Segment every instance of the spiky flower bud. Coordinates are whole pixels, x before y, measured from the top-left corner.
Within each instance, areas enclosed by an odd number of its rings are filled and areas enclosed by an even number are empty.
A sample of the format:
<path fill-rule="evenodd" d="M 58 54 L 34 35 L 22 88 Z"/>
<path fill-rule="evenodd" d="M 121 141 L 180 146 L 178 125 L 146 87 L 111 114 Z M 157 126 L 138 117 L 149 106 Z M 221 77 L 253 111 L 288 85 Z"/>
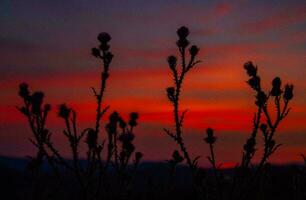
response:
<path fill-rule="evenodd" d="M 29 87 L 27 83 L 21 83 L 19 86 L 19 96 L 27 100 L 29 99 L 30 93 L 28 87 Z"/>
<path fill-rule="evenodd" d="M 87 137 L 85 142 L 87 143 L 89 149 L 91 149 L 95 148 L 97 144 L 97 140 L 98 138 L 97 134 L 93 129 L 89 129 L 87 133 Z"/>
<path fill-rule="evenodd" d="M 177 63 L 177 58 L 175 56 L 171 55 L 172 56 L 169 56 L 167 60 L 170 68 L 171 70 L 175 70 Z"/>
<path fill-rule="evenodd" d="M 181 27 L 177 30 L 177 34 L 179 37 L 180 38 L 186 38 L 189 34 L 189 29 L 187 27 L 183 26 Z"/>
<path fill-rule="evenodd" d="M 130 119 L 133 120 L 137 120 L 139 118 L 139 114 L 137 112 L 134 112 L 130 113 Z"/>
<path fill-rule="evenodd" d="M 137 126 L 137 120 L 139 116 L 137 112 L 132 112 L 131 114 L 130 112 L 130 116 L 129 125 L 132 127 Z"/>
<path fill-rule="evenodd" d="M 44 94 L 43 92 L 36 92 L 32 94 L 31 99 L 32 111 L 35 115 L 36 114 L 40 113 L 41 109 L 41 106 L 43 102 Z"/>
<path fill-rule="evenodd" d="M 112 39 L 110 35 L 109 34 L 105 32 L 101 32 L 98 36 L 97 39 L 102 43 L 107 43 Z"/>
<path fill-rule="evenodd" d="M 97 48 L 93 48 L 91 49 L 91 53 L 94 57 L 98 58 L 101 57 L 101 54 L 99 49 Z"/>
<path fill-rule="evenodd" d="M 111 124 L 115 124 L 119 121 L 120 117 L 118 113 L 119 112 L 114 111 L 109 117 L 109 120 Z"/>
<path fill-rule="evenodd" d="M 192 45 L 189 50 L 190 55 L 194 57 L 195 56 L 198 54 L 199 50 L 199 49 L 196 45 Z"/>
<path fill-rule="evenodd" d="M 58 116 L 62 118 L 67 119 L 69 116 L 71 112 L 71 108 L 68 108 L 66 104 L 61 104 L 60 106 L 59 104 L 59 109 Z"/>
<path fill-rule="evenodd" d="M 255 151 L 255 147 L 256 143 L 255 138 L 252 137 L 248 139 L 246 144 L 244 146 L 244 150 L 247 152 L 254 153 Z"/>
<path fill-rule="evenodd" d="M 285 89 L 285 91 L 283 97 L 285 101 L 290 101 L 293 97 L 293 90 L 294 86 L 292 84 L 290 85 L 291 84 L 286 84 Z"/>
<path fill-rule="evenodd" d="M 176 42 L 178 43 L 176 43 L 179 48 L 183 48 L 183 49 L 187 47 L 189 45 L 189 41 L 185 38 L 181 38 Z"/>
<path fill-rule="evenodd" d="M 111 36 L 107 33 L 103 32 L 99 34 L 97 39 L 100 41 L 100 47 L 99 45 L 100 50 L 104 51 L 104 52 L 109 50 L 110 47 L 108 43 L 111 40 Z"/>
<path fill-rule="evenodd" d="M 277 78 L 274 78 L 272 82 L 272 86 L 271 95 L 273 96 L 277 96 L 281 95 L 282 92 L 281 87 L 281 79 L 279 77 L 275 77 Z"/>
<path fill-rule="evenodd" d="M 214 132 L 212 128 L 207 128 L 206 132 L 207 136 L 207 137 L 203 139 L 209 144 L 214 144 L 216 141 L 216 137 L 214 136 Z"/>
<path fill-rule="evenodd" d="M 257 74 L 257 67 L 255 67 L 253 63 L 250 61 L 249 61 L 244 64 L 244 68 L 247 72 L 247 73 L 250 77 L 252 76 L 256 76 Z"/>

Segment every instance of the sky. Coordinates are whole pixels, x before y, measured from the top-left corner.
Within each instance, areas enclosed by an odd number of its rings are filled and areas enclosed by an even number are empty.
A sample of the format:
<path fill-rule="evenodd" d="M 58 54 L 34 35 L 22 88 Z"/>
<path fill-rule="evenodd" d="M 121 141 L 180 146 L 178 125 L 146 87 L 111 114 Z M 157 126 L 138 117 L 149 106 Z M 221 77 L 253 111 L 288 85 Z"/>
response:
<path fill-rule="evenodd" d="M 271 158 L 271 162 L 281 164 L 301 161 L 300 154 L 306 152 L 306 1 L 266 1 L 262 0 L 254 1 L 240 0 L 236 1 L 170 0 L 140 1 L 108 0 L 65 0 L 42 1 L 38 0 L 19 1 L 15 0 L 1 0 L 0 6 L 0 155 L 22 157 L 33 154 L 34 149 L 28 140 L 31 133 L 26 121 L 17 110 L 16 106 L 22 103 L 17 94 L 19 82 L 27 82 L 33 91 L 42 90 L 46 95 L 45 101 L 54 107 L 47 125 L 53 133 L 55 143 L 60 148 L 64 155 L 69 156 L 69 151 L 64 146 L 65 141 L 62 135 L 63 123 L 57 116 L 57 106 L 64 102 L 78 111 L 79 129 L 94 126 L 95 110 L 95 102 L 90 87 L 98 86 L 101 63 L 90 55 L 90 49 L 98 44 L 96 37 L 101 32 L 111 33 L 111 50 L 115 56 L 111 66 L 104 105 L 110 105 L 109 115 L 112 111 L 117 111 L 125 117 L 134 110 L 140 114 L 139 125 L 135 131 L 137 150 L 142 151 L 146 160 L 161 161 L 169 159 L 176 146 L 163 132 L 163 128 L 173 128 L 173 123 L 171 107 L 164 89 L 172 84 L 171 75 L 166 59 L 169 54 L 179 55 L 175 45 L 177 28 L 185 24 L 190 30 L 189 42 L 200 47 L 199 59 L 203 61 L 192 70 L 185 81 L 182 94 L 181 109 L 188 109 L 184 130 L 185 143 L 193 156 L 201 155 L 201 165 L 207 165 L 208 146 L 203 141 L 206 127 L 213 127 L 218 138 L 216 149 L 218 162 L 230 165 L 240 161 L 243 144 L 251 132 L 253 115 L 256 110 L 253 91 L 246 85 L 247 76 L 243 68 L 245 62 L 251 60 L 258 66 L 265 88 L 269 90 L 272 79 L 276 76 L 282 77 L 283 83 L 293 83 L 295 87 L 291 113 L 280 126 L 275 139 L 284 145 Z M 257 160 L 262 148 L 261 135 L 259 135 Z"/>

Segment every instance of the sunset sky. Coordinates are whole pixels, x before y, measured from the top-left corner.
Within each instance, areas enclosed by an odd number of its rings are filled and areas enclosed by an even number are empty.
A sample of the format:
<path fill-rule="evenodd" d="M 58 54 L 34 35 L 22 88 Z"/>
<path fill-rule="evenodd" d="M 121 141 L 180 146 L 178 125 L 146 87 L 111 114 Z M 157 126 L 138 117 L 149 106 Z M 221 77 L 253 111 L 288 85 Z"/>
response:
<path fill-rule="evenodd" d="M 189 40 L 200 47 L 199 59 L 203 61 L 188 75 L 183 89 L 182 109 L 188 109 L 184 131 L 187 146 L 194 155 L 202 155 L 201 164 L 207 165 L 208 146 L 203 142 L 205 130 L 209 126 L 215 129 L 218 139 L 216 148 L 217 160 L 226 164 L 239 162 L 243 144 L 251 131 L 253 114 L 256 110 L 254 103 L 254 94 L 245 82 L 248 78 L 243 68 L 244 62 L 251 60 L 258 65 L 266 90 L 270 89 L 271 81 L 275 76 L 281 77 L 284 83 L 294 83 L 295 89 L 291 112 L 286 120 L 280 126 L 276 136 L 278 142 L 284 144 L 271 159 L 274 163 L 284 163 L 301 161 L 299 155 L 306 152 L 306 1 L 281 0 L 269 1 L 262 0 L 252 1 L 240 0 L 236 1 L 170 0 L 139 1 L 89 0 L 54 0 L 50 1 L 30 0 L 25 1 L 9 0 L 1 0 L 0 6 L 0 155 L 24 157 L 35 152 L 28 139 L 32 135 L 25 120 L 16 109 L 22 102 L 17 95 L 19 82 L 28 82 L 32 90 L 43 90 L 46 95 L 46 101 L 53 106 L 52 113 L 47 125 L 54 134 L 55 144 L 61 147 L 64 142 L 62 135 L 63 123 L 57 116 L 57 106 L 64 102 L 77 110 L 80 129 L 94 125 L 95 111 L 95 102 L 90 87 L 98 86 L 101 68 L 101 63 L 90 55 L 90 49 L 98 44 L 96 37 L 101 31 L 111 33 L 111 50 L 115 56 L 110 71 L 110 75 L 104 103 L 110 106 L 110 111 L 117 111 L 126 117 L 129 112 L 136 111 L 140 113 L 139 126 L 136 130 L 136 148 L 144 153 L 144 160 L 168 160 L 176 146 L 164 132 L 162 128 L 171 128 L 173 122 L 170 104 L 167 99 L 165 88 L 171 86 L 171 76 L 166 60 L 168 55 L 178 53 L 175 45 L 177 28 L 184 25 L 190 28 Z M 65 155 L 69 153 L 66 148 L 61 148 Z M 263 143 L 259 142 L 259 151 Z"/>

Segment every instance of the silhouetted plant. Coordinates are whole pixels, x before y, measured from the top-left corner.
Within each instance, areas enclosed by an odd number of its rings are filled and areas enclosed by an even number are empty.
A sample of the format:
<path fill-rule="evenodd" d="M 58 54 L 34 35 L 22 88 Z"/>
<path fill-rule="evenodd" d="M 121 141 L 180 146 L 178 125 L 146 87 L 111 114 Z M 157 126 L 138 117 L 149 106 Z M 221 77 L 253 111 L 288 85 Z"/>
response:
<path fill-rule="evenodd" d="M 174 150 L 172 154 L 172 159 L 168 160 L 169 168 L 169 177 L 170 177 L 169 181 L 169 185 L 170 191 L 173 184 L 175 172 L 175 170 L 178 164 L 182 163 L 184 159 L 180 154 L 178 150 Z"/>
<path fill-rule="evenodd" d="M 260 162 L 258 168 L 261 169 L 267 160 L 281 145 L 282 144 L 276 144 L 273 137 L 276 131 L 279 124 L 288 114 L 290 110 L 288 107 L 289 103 L 293 97 L 293 85 L 286 84 L 284 89 L 281 88 L 281 79 L 278 77 L 274 78 L 272 82 L 272 89 L 266 94 L 262 89 L 261 84 L 261 80 L 258 74 L 258 70 L 256 66 L 251 62 L 247 62 L 244 66 L 250 78 L 247 82 L 250 86 L 256 93 L 256 99 L 255 103 L 258 108 L 257 112 L 254 116 L 253 126 L 253 130 L 250 138 L 249 138 L 244 146 L 244 151 L 241 166 L 244 167 L 248 167 L 255 153 L 256 140 L 256 136 L 259 129 L 260 129 L 263 135 L 264 141 L 264 153 Z M 273 98 L 276 109 L 276 118 L 274 122 L 268 109 L 269 99 Z M 264 114 L 266 123 L 261 122 L 261 117 L 262 113 Z M 283 107 L 281 104 L 283 99 Z"/>
<path fill-rule="evenodd" d="M 174 133 L 168 129 L 164 129 L 167 135 L 169 135 L 178 145 L 189 168 L 194 179 L 196 178 L 196 176 L 198 165 L 197 161 L 199 157 L 191 158 L 184 143 L 183 136 L 183 123 L 185 115 L 187 111 L 187 109 L 181 113 L 179 106 L 180 102 L 180 96 L 183 83 L 184 79 L 186 75 L 194 66 L 201 61 L 196 60 L 196 57 L 199 51 L 198 47 L 194 45 L 189 48 L 189 53 L 190 57 L 188 62 L 187 60 L 186 49 L 189 45 L 189 42 L 187 38 L 189 34 L 189 29 L 183 26 L 177 30 L 177 34 L 179 38 L 176 44 L 178 48 L 181 60 L 180 67 L 178 66 L 176 57 L 172 55 L 168 57 L 167 61 L 173 76 L 174 86 L 166 88 L 168 99 L 171 103 L 173 107 L 175 129 Z"/>
<path fill-rule="evenodd" d="M 26 168 L 34 174 L 39 173 L 43 163 L 47 161 L 58 180 L 66 171 L 72 174 L 80 188 L 76 188 L 80 193 L 79 198 L 84 200 L 107 199 L 136 199 L 132 192 L 135 175 L 143 156 L 142 152 L 137 152 L 134 143 L 135 135 L 134 130 L 138 123 L 139 114 L 135 112 L 130 113 L 127 122 L 116 112 L 111 113 L 105 125 L 105 135 L 102 135 L 101 120 L 110 107 L 104 105 L 104 95 L 109 74 L 109 70 L 113 57 L 109 43 L 112 37 L 107 33 L 98 34 L 99 47 L 91 50 L 92 55 L 102 62 L 101 82 L 98 89 L 92 88 L 96 103 L 96 114 L 93 126 L 80 131 L 77 122 L 77 112 L 65 104 L 58 105 L 58 117 L 63 120 L 65 127 L 63 134 L 70 149 L 72 157 L 71 162 L 63 157 L 53 142 L 51 132 L 46 126 L 47 117 L 51 109 L 50 104 L 44 104 L 44 92 L 30 92 L 28 84 L 22 83 L 19 87 L 19 95 L 23 101 L 23 106 L 16 108 L 26 117 L 32 132 L 33 137 L 29 140 L 36 147 L 36 156 L 31 158 Z M 185 161 L 192 178 L 192 188 L 191 193 L 187 195 L 189 199 L 196 197 L 209 200 L 214 199 L 265 199 L 265 187 L 266 187 L 269 175 L 270 166 L 268 160 L 282 144 L 277 143 L 275 137 L 279 124 L 287 117 L 290 110 L 289 104 L 293 98 L 293 85 L 289 84 L 282 86 L 281 78 L 277 77 L 272 80 L 272 87 L 268 92 L 263 89 L 257 67 L 251 61 L 244 63 L 244 68 L 249 77 L 248 84 L 255 93 L 256 112 L 252 124 L 252 130 L 243 147 L 242 159 L 235 169 L 234 175 L 226 181 L 216 160 L 215 149 L 217 138 L 212 128 L 207 128 L 204 140 L 209 146 L 209 153 L 207 157 L 212 169 L 212 178 L 197 164 L 200 156 L 192 157 L 185 146 L 183 124 L 187 110 L 180 109 L 182 87 L 187 74 L 194 66 L 200 62 L 197 58 L 199 48 L 193 44 L 188 50 L 189 43 L 188 39 L 189 29 L 183 26 L 177 30 L 178 39 L 176 43 L 179 53 L 179 62 L 176 56 L 171 55 L 167 59 L 174 83 L 166 89 L 166 94 L 173 108 L 174 130 L 164 129 L 165 133 L 177 144 L 179 150 L 174 150 L 171 158 L 168 162 L 170 179 L 165 191 L 170 193 L 165 197 L 179 199 L 180 193 L 174 189 L 174 175 L 178 165 Z M 305 199 L 306 171 L 304 166 L 293 178 L 293 185 L 296 199 Z M 258 132 L 262 133 L 264 145 L 261 157 L 257 166 L 252 163 L 258 148 Z M 145 181 L 151 188 L 144 188 L 145 192 L 150 194 L 144 198 L 152 199 L 156 196 L 156 188 L 150 179 Z M 83 141 L 86 146 L 86 153 L 80 151 L 80 145 Z M 84 153 L 86 160 L 82 160 L 82 153 Z M 270 111 L 275 107 L 275 115 Z M 302 155 L 304 160 L 306 165 L 306 158 Z M 223 187 L 226 183 L 228 188 Z"/>
<path fill-rule="evenodd" d="M 133 143 L 135 136 L 133 132 L 134 129 L 137 125 L 138 113 L 134 112 L 130 113 L 130 118 L 127 124 L 116 111 L 110 115 L 109 122 L 106 126 L 106 129 L 108 134 L 109 140 L 108 138 L 109 144 L 108 142 L 109 153 L 114 155 L 108 155 L 107 160 L 113 158 L 113 160 L 111 161 L 112 165 L 116 171 L 119 179 L 119 186 L 121 198 L 129 196 L 129 185 L 134 175 L 141 160 L 143 155 L 141 152 L 137 152 L 134 154 L 133 167 L 132 171 L 128 170 L 128 165 L 132 155 L 135 151 L 135 147 Z M 118 141 L 121 145 L 119 149 L 118 145 Z"/>
<path fill-rule="evenodd" d="M 254 116 L 252 133 L 243 147 L 242 161 L 238 170 L 239 171 L 237 179 L 241 180 L 235 180 L 235 184 L 240 185 L 246 185 L 246 188 L 238 192 L 238 198 L 245 199 L 250 190 L 254 190 L 256 183 L 263 177 L 259 177 L 264 174 L 264 169 L 268 159 L 281 145 L 276 143 L 274 137 L 277 129 L 281 121 L 288 115 L 290 108 L 288 108 L 289 104 L 293 97 L 293 85 L 288 84 L 283 88 L 279 77 L 274 78 L 272 82 L 272 89 L 267 93 L 262 89 L 260 76 L 258 74 L 258 68 L 251 61 L 244 63 L 244 67 L 247 73 L 250 78 L 247 82 L 252 89 L 256 92 L 256 97 L 255 104 L 257 107 L 257 111 Z M 253 157 L 254 157 L 256 150 L 256 146 L 257 134 L 259 130 L 262 132 L 264 143 L 263 154 L 257 167 L 255 174 L 250 179 L 248 176 L 247 171 Z M 272 116 L 269 110 L 269 99 L 273 99 L 274 105 L 276 109 L 276 115 L 274 123 L 272 120 Z"/>
<path fill-rule="evenodd" d="M 26 83 L 20 84 L 19 93 L 25 105 L 17 109 L 26 116 L 35 139 L 30 139 L 31 143 L 36 147 L 37 151 L 36 157 L 31 159 L 28 165 L 28 169 L 34 171 L 39 169 L 43 162 L 44 158 L 46 159 L 56 174 L 59 176 L 60 171 L 59 169 L 63 168 L 71 172 L 75 177 L 81 189 L 81 199 L 96 199 L 100 197 L 101 186 L 104 185 L 104 191 L 109 188 L 107 181 L 107 174 L 110 164 L 115 168 L 122 186 L 122 193 L 126 191 L 143 156 L 141 152 L 136 152 L 133 163 L 134 167 L 132 172 L 126 170 L 135 148 L 132 142 L 134 138 L 133 130 L 137 125 L 138 113 L 131 113 L 128 124 L 115 112 L 109 116 L 110 121 L 105 128 L 107 133 L 106 138 L 108 142 L 106 157 L 105 162 L 103 159 L 104 139 L 101 144 L 99 139 L 101 119 L 109 108 L 109 106 L 102 107 L 102 102 L 106 86 L 106 82 L 109 76 L 109 67 L 113 58 L 113 54 L 109 51 L 110 47 L 109 43 L 111 37 L 107 32 L 98 34 L 99 48 L 92 48 L 92 55 L 102 61 L 101 84 L 98 91 L 92 87 L 93 92 L 97 102 L 95 126 L 92 128 L 87 128 L 79 132 L 77 124 L 77 115 L 76 111 L 65 104 L 59 106 L 58 116 L 64 120 L 65 126 L 63 133 L 71 150 L 72 156 L 72 165 L 65 159 L 54 145 L 51 139 L 51 132 L 45 126 L 48 114 L 51 108 L 49 104 L 43 105 L 44 92 L 35 92 L 31 94 Z M 81 164 L 79 148 L 81 140 L 85 142 L 87 147 L 87 154 L 86 164 Z M 122 144 L 120 153 L 118 151 L 118 140 Z M 117 128 L 118 124 L 121 131 L 119 136 Z"/>
<path fill-rule="evenodd" d="M 34 170 L 35 171 L 39 170 L 42 164 L 44 159 L 47 159 L 49 163 L 56 173 L 58 173 L 58 169 L 56 167 L 54 162 L 53 157 L 47 150 L 45 143 L 45 141 L 50 138 L 51 134 L 45 126 L 48 115 L 51 108 L 51 104 L 43 104 L 44 97 L 44 93 L 39 91 L 31 93 L 28 84 L 22 82 L 19 86 L 19 95 L 23 100 L 24 105 L 21 107 L 17 107 L 20 112 L 26 117 L 34 137 L 29 139 L 32 144 L 36 147 L 36 157 L 32 158 L 27 167 L 30 171 Z"/>
<path fill-rule="evenodd" d="M 217 167 L 216 158 L 215 160 L 214 144 L 216 143 L 217 139 L 214 134 L 214 130 L 211 128 L 207 128 L 206 131 L 207 137 L 204 138 L 204 141 L 209 145 L 210 155 L 211 156 L 207 156 L 207 158 L 209 161 L 212 167 L 213 172 L 216 183 L 216 195 L 218 199 L 223 199 L 222 193 L 223 194 L 221 186 L 220 177 L 218 170 L 221 166 L 222 165 L 218 165 Z"/>

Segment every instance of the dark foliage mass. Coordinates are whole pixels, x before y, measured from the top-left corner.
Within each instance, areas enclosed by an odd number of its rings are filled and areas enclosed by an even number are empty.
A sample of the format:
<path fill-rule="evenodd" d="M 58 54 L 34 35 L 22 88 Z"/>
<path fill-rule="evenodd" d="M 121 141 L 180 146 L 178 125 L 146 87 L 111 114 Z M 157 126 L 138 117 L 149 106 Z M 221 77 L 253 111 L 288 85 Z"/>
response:
<path fill-rule="evenodd" d="M 257 109 L 252 122 L 253 127 L 248 138 L 242 148 L 242 157 L 237 166 L 232 170 L 224 171 L 216 160 L 215 149 L 218 142 L 214 128 L 207 128 L 203 138 L 203 143 L 207 145 L 209 152 L 207 158 L 211 165 L 211 169 L 203 169 L 198 164 L 199 156 L 193 157 L 187 148 L 184 139 L 184 129 L 183 124 L 187 110 L 182 110 L 180 104 L 183 85 L 187 75 L 190 71 L 197 67 L 200 48 L 195 45 L 190 45 L 188 28 L 183 26 L 177 30 L 178 39 L 176 43 L 178 51 L 178 56 L 170 55 L 167 60 L 172 76 L 173 84 L 166 89 L 166 94 L 173 109 L 174 128 L 163 130 L 178 146 L 166 164 L 152 165 L 153 170 L 149 170 L 141 164 L 143 153 L 137 152 L 133 142 L 135 137 L 134 131 L 138 123 L 138 113 L 132 112 L 128 119 L 123 119 L 117 111 L 112 112 L 104 123 L 104 130 L 100 119 L 109 111 L 109 106 L 104 106 L 104 95 L 108 79 L 110 75 L 110 66 L 114 57 L 110 49 L 111 36 L 107 33 L 100 33 L 97 38 L 99 43 L 98 47 L 92 48 L 92 55 L 101 61 L 101 81 L 98 88 L 92 87 L 93 95 L 96 100 L 96 117 L 92 126 L 82 130 L 78 127 L 76 110 L 63 103 L 58 106 L 58 117 L 62 119 L 65 127 L 62 133 L 66 139 L 66 145 L 71 149 L 71 160 L 64 159 L 52 137 L 52 132 L 48 129 L 46 121 L 52 106 L 44 103 L 44 92 L 31 92 L 27 83 L 21 83 L 19 89 L 19 95 L 23 101 L 23 105 L 17 108 L 26 118 L 32 133 L 30 141 L 36 148 L 36 154 L 29 158 L 27 166 L 27 172 L 23 174 L 26 178 L 28 186 L 20 185 L 18 190 L 23 193 L 16 195 L 12 195 L 10 199 L 18 195 L 22 199 L 78 199 L 85 200 L 108 199 L 197 199 L 210 200 L 274 199 L 277 195 L 275 186 L 285 182 L 285 187 L 279 186 L 288 190 L 282 196 L 294 199 L 305 199 L 305 168 L 299 167 L 287 172 L 276 172 L 268 161 L 281 145 L 275 138 L 280 123 L 287 117 L 290 110 L 289 104 L 293 98 L 293 85 L 289 84 L 284 85 L 279 77 L 273 78 L 270 90 L 263 90 L 258 68 L 250 61 L 243 65 L 248 77 L 247 83 L 254 92 L 255 96 L 254 105 Z M 264 150 L 258 165 L 252 163 L 253 158 L 259 148 Z M 261 148 L 257 143 L 259 137 L 263 138 L 264 144 Z M 86 151 L 81 153 L 80 144 L 86 144 Z M 49 166 L 49 170 L 43 170 L 45 165 Z M 158 170 L 162 166 L 164 170 Z"/>

